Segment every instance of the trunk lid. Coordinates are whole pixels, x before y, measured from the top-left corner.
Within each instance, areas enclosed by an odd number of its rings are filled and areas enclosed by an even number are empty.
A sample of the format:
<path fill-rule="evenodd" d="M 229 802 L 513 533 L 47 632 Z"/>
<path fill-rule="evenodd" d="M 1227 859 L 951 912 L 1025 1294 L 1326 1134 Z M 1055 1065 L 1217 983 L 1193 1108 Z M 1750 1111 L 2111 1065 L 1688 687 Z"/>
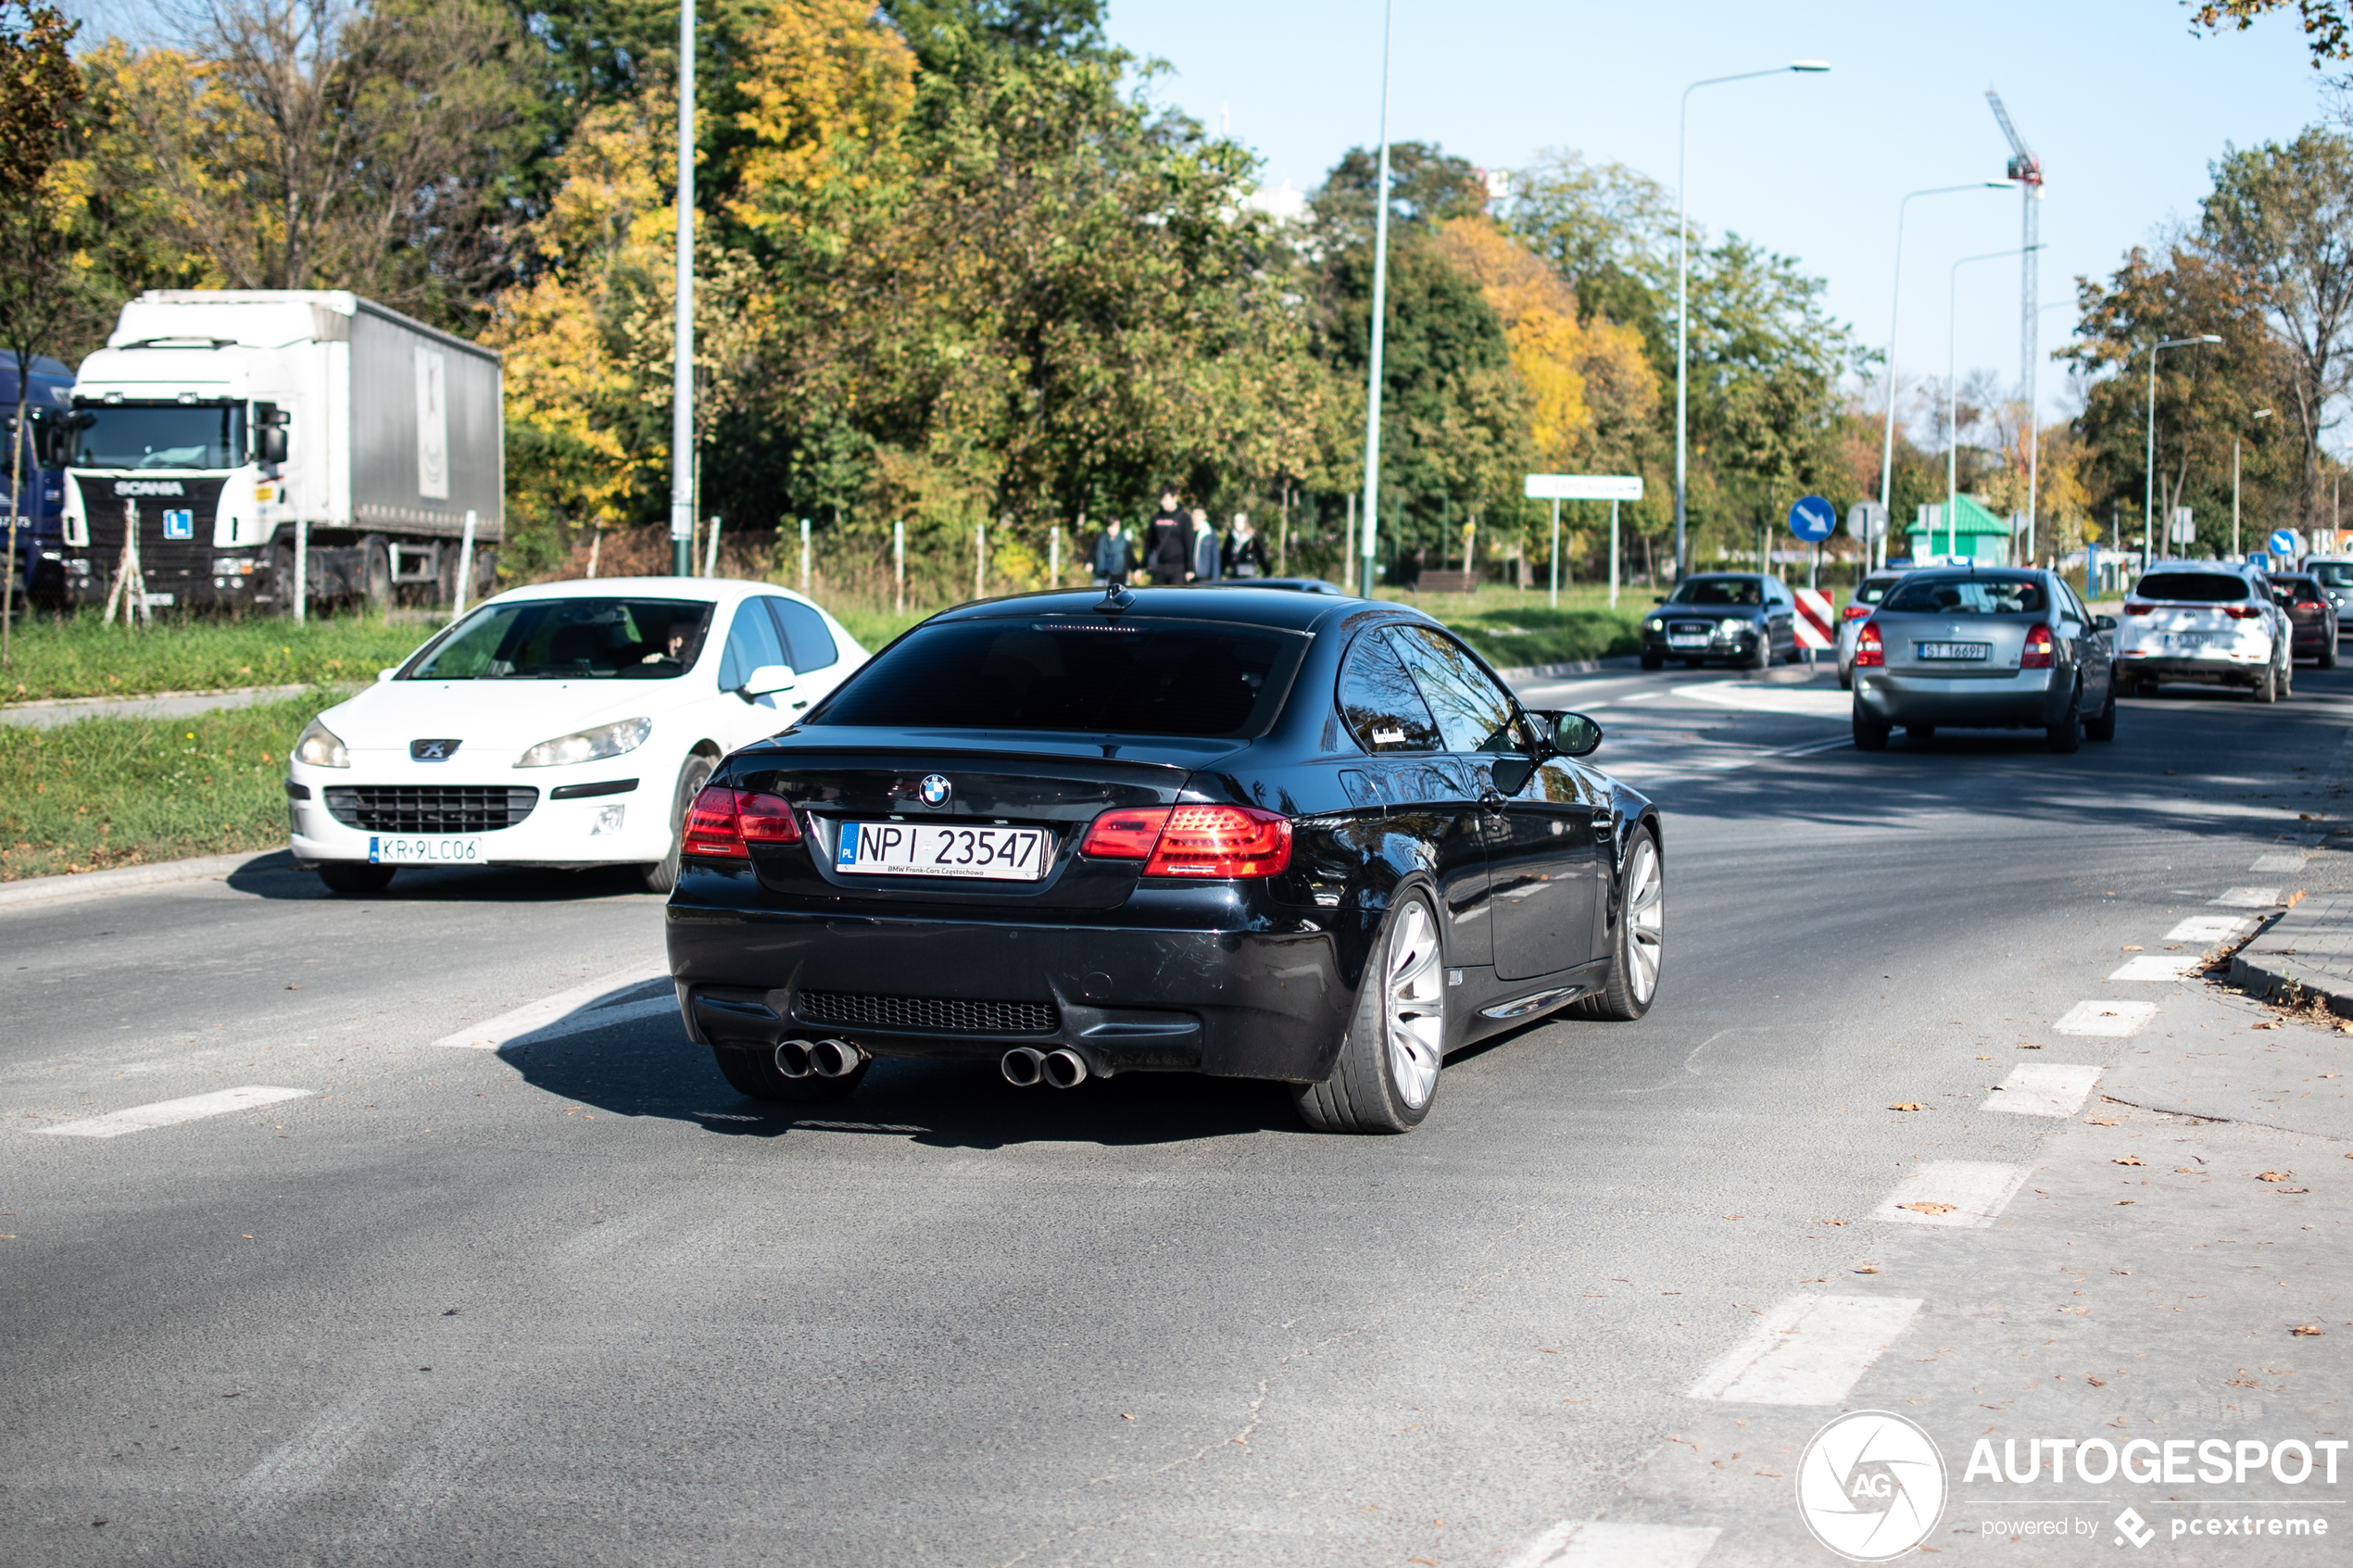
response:
<path fill-rule="evenodd" d="M 1955 679 L 2007 677 L 2019 671 L 2025 641 L 2030 629 L 2043 619 L 2040 615 L 1992 615 L 1880 612 L 1871 617 L 1881 630 L 1886 669 L 1892 672 Z"/>

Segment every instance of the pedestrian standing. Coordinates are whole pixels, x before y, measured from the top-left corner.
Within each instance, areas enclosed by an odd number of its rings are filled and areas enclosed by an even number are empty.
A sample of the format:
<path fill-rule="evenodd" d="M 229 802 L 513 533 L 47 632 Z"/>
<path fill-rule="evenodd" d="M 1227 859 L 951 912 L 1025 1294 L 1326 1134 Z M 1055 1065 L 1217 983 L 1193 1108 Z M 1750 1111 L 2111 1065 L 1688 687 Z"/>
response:
<path fill-rule="evenodd" d="M 1176 492 L 1171 487 L 1162 492 L 1159 511 L 1151 518 L 1144 538 L 1142 565 L 1149 572 L 1151 583 L 1159 586 L 1179 583 L 1187 580 L 1191 525 L 1178 508 Z"/>
<path fill-rule="evenodd" d="M 1220 577 L 1220 548 L 1218 540 L 1204 508 L 1195 508 L 1191 513 L 1191 533 L 1189 543 L 1186 581 L 1214 582 Z"/>
<path fill-rule="evenodd" d="M 1134 542 L 1123 533 L 1123 523 L 1113 518 L 1096 544 L 1093 558 L 1093 583 L 1100 587 L 1126 585 L 1137 566 Z"/>
<path fill-rule="evenodd" d="M 1224 575 L 1229 578 L 1256 578 L 1267 575 L 1267 564 L 1263 542 L 1255 534 L 1247 513 L 1236 513 L 1234 526 L 1226 546 L 1224 559 Z"/>

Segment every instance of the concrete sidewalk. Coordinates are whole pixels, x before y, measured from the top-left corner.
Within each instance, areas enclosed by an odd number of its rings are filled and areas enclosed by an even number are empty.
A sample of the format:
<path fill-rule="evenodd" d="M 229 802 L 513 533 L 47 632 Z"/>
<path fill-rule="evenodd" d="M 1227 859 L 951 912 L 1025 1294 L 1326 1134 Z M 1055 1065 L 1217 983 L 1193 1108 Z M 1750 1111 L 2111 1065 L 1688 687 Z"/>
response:
<path fill-rule="evenodd" d="M 55 727 L 91 718 L 179 718 L 219 709 L 245 707 L 293 696 L 311 689 L 306 683 L 274 686 L 205 693 L 182 692 L 61 699 L 0 707 L 0 723 L 34 727 Z"/>
<path fill-rule="evenodd" d="M 2233 956 L 2229 974 L 2233 984 L 2269 997 L 2297 990 L 2325 997 L 2332 1012 L 2353 1018 L 2353 893 L 2326 893 L 2306 898 L 2278 916 Z"/>

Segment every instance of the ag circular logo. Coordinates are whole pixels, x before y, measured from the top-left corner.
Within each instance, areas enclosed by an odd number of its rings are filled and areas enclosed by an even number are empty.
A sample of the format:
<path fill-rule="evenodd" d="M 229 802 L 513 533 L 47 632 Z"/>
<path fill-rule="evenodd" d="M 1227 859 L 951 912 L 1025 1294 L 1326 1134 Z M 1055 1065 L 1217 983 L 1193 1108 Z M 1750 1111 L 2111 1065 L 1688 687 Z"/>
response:
<path fill-rule="evenodd" d="M 937 807 L 947 803 L 952 792 L 951 782 L 942 774 L 933 773 L 924 777 L 919 784 L 919 797 L 926 806 Z"/>
<path fill-rule="evenodd" d="M 1797 1470 L 1796 1495 L 1800 1513 L 1818 1540 L 1836 1554 L 1856 1562 L 1881 1562 L 1901 1555 L 1925 1541 L 1937 1524 L 1946 1501 L 1948 1476 L 1940 1452 L 1927 1432 L 1905 1417 L 1886 1411 L 1866 1411 L 1842 1415 L 1818 1431 L 1804 1452 Z"/>

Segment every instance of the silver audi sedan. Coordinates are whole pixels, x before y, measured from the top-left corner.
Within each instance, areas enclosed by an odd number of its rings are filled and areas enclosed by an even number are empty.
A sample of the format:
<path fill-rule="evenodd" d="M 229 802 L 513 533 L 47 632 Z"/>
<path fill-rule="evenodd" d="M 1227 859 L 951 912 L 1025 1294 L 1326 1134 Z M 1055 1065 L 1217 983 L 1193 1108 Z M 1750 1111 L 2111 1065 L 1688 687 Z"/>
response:
<path fill-rule="evenodd" d="M 1894 726 L 1925 746 L 1940 728 L 2042 728 L 2053 752 L 2074 752 L 2084 736 L 2104 741 L 2114 737 L 2117 713 L 2112 669 L 2114 618 L 2091 614 L 2062 577 L 2039 570 L 1964 567 L 1911 571 L 1887 594 L 1857 633 L 1853 668 L 1853 736 L 1858 750 L 1883 750 Z"/>

